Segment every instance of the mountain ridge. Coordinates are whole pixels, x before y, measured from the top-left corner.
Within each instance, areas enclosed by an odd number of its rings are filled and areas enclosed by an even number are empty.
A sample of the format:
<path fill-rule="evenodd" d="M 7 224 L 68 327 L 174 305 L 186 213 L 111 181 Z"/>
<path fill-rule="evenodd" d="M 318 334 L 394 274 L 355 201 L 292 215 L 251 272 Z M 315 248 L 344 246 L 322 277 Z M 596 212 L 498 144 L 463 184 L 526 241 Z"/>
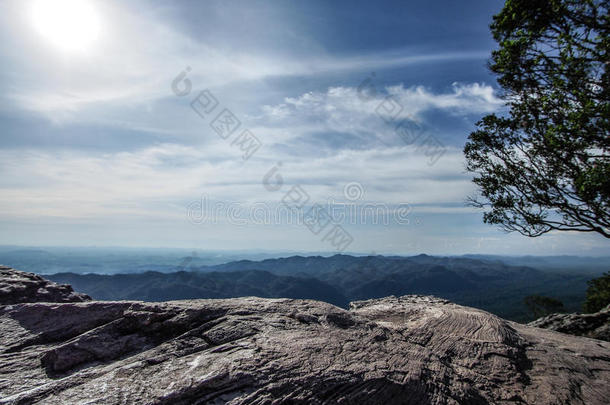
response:
<path fill-rule="evenodd" d="M 97 299 L 129 299 L 158 300 L 188 298 L 224 298 L 254 295 L 271 298 L 285 296 L 293 298 L 318 299 L 345 307 L 349 301 L 384 297 L 390 295 L 423 294 L 438 295 L 463 305 L 478 307 L 509 319 L 523 322 L 533 320 L 523 302 L 524 297 L 531 294 L 548 295 L 562 300 L 568 311 L 579 311 L 591 274 L 570 273 L 545 271 L 525 266 L 512 266 L 499 262 L 468 258 L 440 257 L 424 255 L 401 257 L 336 255 L 328 257 L 296 255 L 284 258 L 267 259 L 259 261 L 243 260 L 208 266 L 190 266 L 187 278 L 179 272 L 131 273 L 127 275 L 96 276 L 61 273 L 46 276 L 51 280 L 72 285 Z M 175 279 L 190 278 L 182 290 L 174 288 Z M 122 281 L 129 279 L 138 280 L 133 290 Z M 266 272 L 273 274 L 274 284 L 264 285 L 269 276 Z M 147 294 L 143 287 L 148 285 L 155 294 Z M 251 278 L 245 283 L 244 271 L 250 272 Z M 175 291 L 185 291 L 184 295 L 176 295 Z M 313 287 L 308 292 L 306 285 Z M 251 288 L 254 283 L 258 289 Z"/>

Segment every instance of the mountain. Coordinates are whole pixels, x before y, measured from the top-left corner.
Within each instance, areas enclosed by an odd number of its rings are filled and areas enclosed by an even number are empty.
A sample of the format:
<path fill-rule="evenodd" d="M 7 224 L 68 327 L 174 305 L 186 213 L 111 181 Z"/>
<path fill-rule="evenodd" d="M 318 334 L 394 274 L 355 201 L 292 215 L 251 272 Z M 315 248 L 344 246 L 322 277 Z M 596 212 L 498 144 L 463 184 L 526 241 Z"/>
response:
<path fill-rule="evenodd" d="M 610 256 L 600 257 L 574 256 L 565 255 L 559 256 L 509 256 L 487 255 L 465 255 L 461 257 L 500 262 L 508 265 L 519 266 L 527 266 L 545 270 L 545 269 L 573 271 L 577 269 L 582 272 L 590 272 L 597 273 L 607 271 L 609 267 L 610 260 Z"/>
<path fill-rule="evenodd" d="M 572 311 L 580 310 L 587 286 L 587 281 L 609 268 L 601 267 L 594 271 L 583 272 L 579 269 L 555 271 L 548 268 L 544 270 L 522 265 L 508 265 L 494 257 L 487 258 L 457 257 L 437 257 L 423 254 L 411 257 L 389 256 L 368 256 L 358 257 L 346 255 L 337 255 L 329 257 L 316 256 L 310 257 L 296 256 L 258 261 L 243 260 L 219 265 L 198 267 L 200 271 L 266 270 L 276 274 L 286 274 L 317 278 L 337 288 L 350 300 L 356 300 L 404 294 L 436 294 L 460 304 L 478 307 L 512 320 L 523 321 L 532 320 L 522 299 L 530 294 L 548 295 L 562 300 L 567 310 Z"/>
<path fill-rule="evenodd" d="M 535 294 L 551 296 L 562 300 L 567 311 L 578 311 L 581 307 L 588 281 L 596 275 L 591 273 L 541 270 L 526 266 L 512 266 L 496 260 L 465 257 L 440 257 L 421 255 L 411 257 L 334 255 L 330 257 L 314 256 L 295 256 L 257 261 L 243 260 L 223 264 L 199 266 L 188 272 L 183 271 L 171 273 L 150 272 L 107 276 L 109 275 L 60 273 L 46 276 L 56 282 L 67 283 L 97 299 L 111 300 L 122 299 L 159 301 L 173 299 L 208 298 L 227 298 L 253 295 L 261 297 L 283 297 L 321 300 L 346 308 L 349 301 L 409 294 L 437 295 L 459 304 L 477 307 L 509 319 L 522 322 L 533 320 L 523 302 L 525 296 Z"/>
<path fill-rule="evenodd" d="M 211 272 L 207 273 L 182 271 L 171 273 L 150 272 L 133 274 L 109 275 L 61 273 L 49 276 L 53 281 L 70 284 L 80 291 L 86 291 L 94 298 L 100 300 L 127 300 L 164 301 L 180 299 L 213 298 L 225 298 L 245 296 L 255 296 L 269 298 L 300 298 L 320 300 L 344 307 L 348 306 L 348 300 L 340 291 L 328 284 L 315 278 L 307 277 L 277 276 L 267 271 L 245 270 L 232 272 Z"/>
<path fill-rule="evenodd" d="M 163 303 L 90 301 L 74 303 L 16 303 L 0 306 L 0 402 L 8 404 L 37 403 L 69 405 L 87 403 L 112 404 L 136 403 L 167 404 L 418 404 L 487 404 L 512 403 L 605 405 L 610 395 L 610 343 L 564 334 L 510 322 L 481 310 L 460 306 L 439 298 L 413 295 L 352 302 L 349 311 L 323 302 L 306 300 L 250 298 L 172 301 Z M 14 295 L 9 283 L 4 292 Z M 39 302 L 49 297 L 31 296 Z"/>

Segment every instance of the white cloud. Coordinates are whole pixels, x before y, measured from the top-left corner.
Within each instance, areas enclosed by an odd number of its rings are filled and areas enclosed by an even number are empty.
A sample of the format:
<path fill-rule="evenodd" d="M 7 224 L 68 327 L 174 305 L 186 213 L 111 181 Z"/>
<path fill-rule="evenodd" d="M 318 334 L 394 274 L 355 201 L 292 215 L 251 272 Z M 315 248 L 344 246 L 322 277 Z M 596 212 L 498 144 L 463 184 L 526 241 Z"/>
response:
<path fill-rule="evenodd" d="M 164 144 L 129 153 L 125 152 L 93 156 L 78 152 L 32 152 L 17 156 L 8 152 L 0 153 L 3 175 L 0 185 L 3 194 L 12 196 L 3 200 L 1 204 L 2 216 L 6 218 L 26 217 L 55 217 L 76 218 L 99 217 L 128 214 L 138 216 L 154 215 L 160 218 L 179 218 L 183 215 L 186 204 L 204 194 L 213 199 L 227 201 L 277 203 L 293 184 L 301 184 L 311 196 L 312 201 L 325 201 L 331 198 L 343 200 L 343 185 L 356 180 L 365 187 L 367 201 L 394 204 L 405 202 L 413 204 L 436 204 L 440 201 L 458 201 L 471 186 L 467 178 L 453 175 L 454 167 L 461 159 L 460 151 L 452 150 L 436 166 L 428 167 L 424 156 L 407 147 L 385 150 L 343 151 L 332 157 L 320 158 L 305 157 L 298 160 L 284 162 L 280 172 L 285 182 L 283 189 L 272 194 L 262 186 L 262 178 L 274 165 L 267 160 L 254 158 L 246 163 L 241 162 L 239 154 L 231 155 L 231 149 L 202 150 L 171 144 Z M 224 159 L 220 162 L 211 163 L 210 159 L 224 152 Z"/>
<path fill-rule="evenodd" d="M 367 70 L 459 59 L 482 59 L 488 56 L 480 52 L 461 52 L 430 54 L 413 54 L 407 51 L 351 56 L 334 56 L 315 46 L 298 56 L 280 51 L 274 54 L 264 53 L 257 49 L 244 49 L 236 44 L 217 43 L 218 38 L 212 37 L 192 38 L 181 31 L 164 15 L 162 8 L 155 13 L 137 5 L 131 8 L 124 4 L 92 0 L 100 15 L 102 30 L 99 40 L 86 54 L 66 57 L 49 48 L 33 32 L 24 2 L 13 0 L 0 4 L 0 38 L 7 38 L 0 46 L 6 68 L 0 78 L 0 87 L 4 94 L 4 109 L 12 108 L 13 104 L 22 109 L 45 115 L 54 120 L 76 119 L 76 113 L 89 108 L 100 108 L 106 104 L 119 105 L 145 104 L 151 101 L 171 96 L 169 85 L 176 75 L 187 66 L 192 67 L 191 79 L 212 88 L 240 81 L 252 81 L 271 76 L 292 76 L 309 75 L 332 71 Z M 33 51 L 24 53 L 23 48 Z"/>
<path fill-rule="evenodd" d="M 479 113 L 487 113 L 495 111 L 502 106 L 504 102 L 496 96 L 493 88 L 489 85 L 476 83 L 468 84 L 454 83 L 452 87 L 452 92 L 437 94 L 431 92 L 422 86 L 418 86 L 405 89 L 403 86 L 393 86 L 387 88 L 388 93 L 396 97 L 408 112 L 416 116 L 421 112 L 432 109 L 441 109 L 460 114 Z"/>
<path fill-rule="evenodd" d="M 227 141 L 214 136 L 201 147 L 165 143 L 130 152 L 96 153 L 71 151 L 55 152 L 25 152 L 21 157 L 8 151 L 0 153 L 3 176 L 0 186 L 11 198 L 2 202 L 2 213 L 9 216 L 38 216 L 81 217 L 118 214 L 149 215 L 171 218 L 182 216 L 185 204 L 204 193 L 215 199 L 228 201 L 277 202 L 281 197 L 280 193 L 269 193 L 261 185 L 262 178 L 278 161 L 284 162 L 281 171 L 286 185 L 303 184 L 314 200 L 341 199 L 344 184 L 355 181 L 363 184 L 368 201 L 395 204 L 404 202 L 420 205 L 422 212 L 444 212 L 462 209 L 442 205 L 448 203 L 462 203 L 474 187 L 463 170 L 463 159 L 461 149 L 447 145 L 441 158 L 432 165 L 425 149 L 419 144 L 406 145 L 396 133 L 393 125 L 388 125 L 375 111 L 387 93 L 393 96 L 404 106 L 400 116 L 418 119 L 426 110 L 439 109 L 445 112 L 487 112 L 498 106 L 499 102 L 490 86 L 479 84 L 455 84 L 450 92 L 437 94 L 420 86 L 406 88 L 401 85 L 388 87 L 374 97 L 364 98 L 355 87 L 334 87 L 323 93 L 315 92 L 285 99 L 281 104 L 262 107 L 262 116 L 244 119 L 244 123 L 263 141 L 263 146 L 249 162 L 242 162 L 240 153 Z M 333 131 L 346 135 L 330 141 L 316 133 Z M 14 183 L 15 178 L 21 179 L 19 184 Z"/>
<path fill-rule="evenodd" d="M 310 92 L 294 98 L 286 98 L 282 104 L 262 107 L 266 116 L 272 120 L 279 120 L 292 117 L 298 117 L 309 120 L 313 117 L 322 118 L 331 121 L 341 120 L 353 115 L 369 117 L 381 112 L 386 117 L 390 114 L 383 109 L 377 109 L 387 96 L 395 97 L 401 108 L 399 115 L 395 118 L 406 118 L 417 119 L 421 113 L 433 109 L 437 109 L 464 114 L 473 113 L 485 113 L 497 110 L 504 102 L 496 96 L 492 86 L 476 83 L 469 84 L 453 83 L 451 92 L 443 93 L 434 93 L 423 86 L 414 86 L 406 88 L 402 85 L 388 86 L 373 95 L 353 87 L 331 87 L 325 92 Z"/>
<path fill-rule="evenodd" d="M 253 127 L 256 132 L 264 136 L 267 142 L 283 144 L 299 140 L 316 139 L 312 135 L 318 133 L 344 133 L 355 139 L 346 138 L 344 144 L 334 145 L 338 149 L 352 146 L 350 142 L 364 147 L 397 146 L 405 145 L 396 132 L 397 123 L 405 119 L 424 125 L 423 114 L 432 110 L 444 115 L 463 116 L 467 114 L 483 114 L 498 110 L 503 105 L 503 101 L 497 97 L 492 86 L 477 83 L 467 84 L 454 83 L 450 92 L 436 93 L 423 86 L 405 87 L 401 85 L 388 86 L 371 94 L 353 87 L 331 87 L 325 92 L 309 92 L 296 97 L 288 97 L 280 104 L 262 106 L 262 115 L 253 118 Z M 391 97 L 393 101 L 388 101 L 387 97 Z M 321 151 L 325 146 L 320 144 Z"/>

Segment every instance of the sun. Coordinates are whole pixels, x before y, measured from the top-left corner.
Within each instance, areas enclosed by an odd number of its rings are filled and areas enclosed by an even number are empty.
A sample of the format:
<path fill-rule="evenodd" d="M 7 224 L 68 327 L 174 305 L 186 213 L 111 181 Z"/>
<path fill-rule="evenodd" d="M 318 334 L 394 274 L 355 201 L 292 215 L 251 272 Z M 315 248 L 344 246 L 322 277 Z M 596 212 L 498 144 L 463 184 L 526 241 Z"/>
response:
<path fill-rule="evenodd" d="M 84 0 L 34 0 L 31 7 L 31 18 L 35 29 L 51 44 L 60 50 L 66 52 L 79 52 L 86 51 L 91 48 L 98 37 L 100 32 L 100 21 L 98 12 L 90 1 Z"/>

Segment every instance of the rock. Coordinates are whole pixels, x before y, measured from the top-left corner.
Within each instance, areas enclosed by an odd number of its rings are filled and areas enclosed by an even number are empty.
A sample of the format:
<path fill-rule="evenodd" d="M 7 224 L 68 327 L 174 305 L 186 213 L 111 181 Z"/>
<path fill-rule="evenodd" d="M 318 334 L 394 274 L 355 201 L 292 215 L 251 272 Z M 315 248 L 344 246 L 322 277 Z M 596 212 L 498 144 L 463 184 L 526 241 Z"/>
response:
<path fill-rule="evenodd" d="M 610 394 L 610 343 L 577 337 L 506 321 L 486 312 L 427 296 L 389 297 L 352 303 L 349 311 L 321 302 L 305 300 L 248 298 L 174 301 L 158 303 L 88 301 L 65 286 L 57 286 L 35 275 L 2 268 L 3 298 L 14 303 L 0 306 L 0 404 L 123 404 L 127 403 L 184 404 L 490 404 L 503 403 L 569 404 L 606 404 Z M 37 301 L 40 287 L 59 300 L 74 300 L 82 302 L 18 302 L 25 299 Z"/>
<path fill-rule="evenodd" d="M 432 297 L 406 296 L 354 302 L 349 311 L 321 302 L 301 300 L 248 298 L 213 300 L 190 300 L 159 303 L 129 302 L 28 303 L 0 306 L 0 403 L 93 404 L 151 403 L 160 404 L 478 404 L 501 403 L 569 404 L 606 404 L 610 394 L 610 343 L 562 334 L 507 321 L 488 313 Z"/>
<path fill-rule="evenodd" d="M 0 305 L 33 302 L 81 302 L 91 300 L 90 297 L 84 294 L 74 292 L 71 286 L 66 284 L 58 284 L 45 279 L 35 274 L 19 271 L 6 266 L 0 265 Z"/>
<path fill-rule="evenodd" d="M 579 336 L 584 336 L 601 340 L 610 341 L 610 304 L 598 312 L 589 314 L 578 314 L 572 313 L 566 314 L 558 313 L 549 315 L 538 319 L 528 324 L 530 326 L 552 330 L 568 334 Z"/>

